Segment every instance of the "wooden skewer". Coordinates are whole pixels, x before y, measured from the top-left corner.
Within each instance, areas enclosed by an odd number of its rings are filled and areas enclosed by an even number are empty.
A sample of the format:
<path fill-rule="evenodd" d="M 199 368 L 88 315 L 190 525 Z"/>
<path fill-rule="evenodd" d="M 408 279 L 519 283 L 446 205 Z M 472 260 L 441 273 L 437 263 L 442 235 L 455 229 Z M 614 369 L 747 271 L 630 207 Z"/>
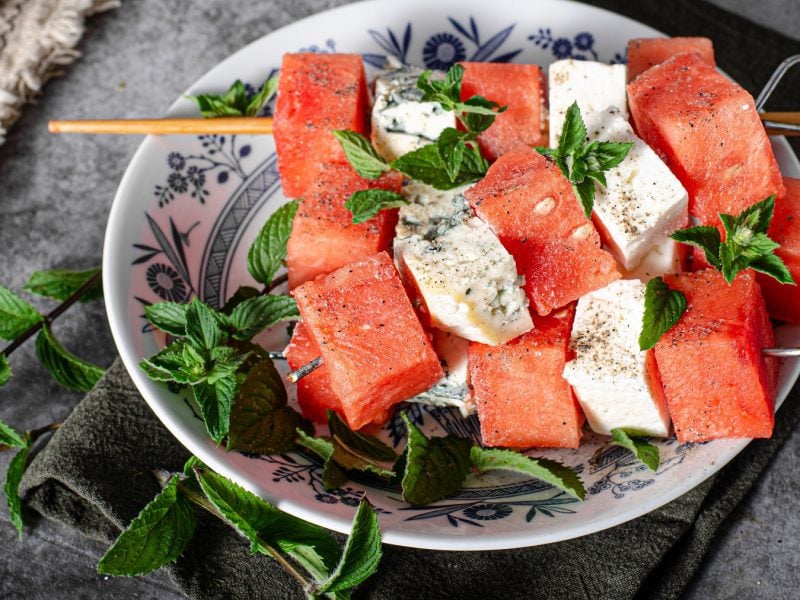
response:
<path fill-rule="evenodd" d="M 273 134 L 273 120 L 268 117 L 220 117 L 218 118 L 176 118 L 152 119 L 83 120 L 54 120 L 49 122 L 48 128 L 51 133 L 107 134 L 153 134 L 157 135 L 170 134 Z"/>
<path fill-rule="evenodd" d="M 150 134 L 156 135 L 177 134 L 233 134 L 256 135 L 273 133 L 273 119 L 268 117 L 220 117 L 218 118 L 184 118 L 138 119 L 86 120 L 53 120 L 49 122 L 48 128 L 51 133 L 102 134 L 133 134 L 137 135 Z M 766 112 L 760 114 L 762 120 L 776 126 L 780 124 L 800 125 L 800 112 Z M 788 131 L 767 126 L 768 135 L 800 135 L 800 131 Z"/>

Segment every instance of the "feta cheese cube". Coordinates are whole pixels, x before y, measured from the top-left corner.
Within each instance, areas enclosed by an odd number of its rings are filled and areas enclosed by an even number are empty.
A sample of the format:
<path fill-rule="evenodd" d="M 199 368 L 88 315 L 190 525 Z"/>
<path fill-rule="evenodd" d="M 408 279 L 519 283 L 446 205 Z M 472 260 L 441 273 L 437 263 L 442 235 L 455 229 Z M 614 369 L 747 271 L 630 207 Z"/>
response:
<path fill-rule="evenodd" d="M 438 330 L 433 330 L 433 346 L 441 360 L 445 376 L 430 389 L 410 399 L 408 401 L 433 406 L 450 406 L 457 407 L 465 418 L 476 412 L 476 405 L 468 386 L 467 378 L 468 368 L 468 353 L 469 341 L 444 331 Z"/>
<path fill-rule="evenodd" d="M 415 182 L 403 188 L 406 196 L 412 199 L 412 204 L 401 207 L 394 247 L 400 273 L 406 278 L 412 278 L 424 301 L 434 326 L 469 340 L 491 345 L 502 344 L 532 329 L 533 323 L 528 310 L 528 301 L 523 289 L 524 280 L 518 274 L 515 262 L 489 227 L 474 215 L 465 198 L 456 190 L 442 192 Z"/>
<path fill-rule="evenodd" d="M 676 274 L 682 272 L 687 253 L 687 247 L 669 238 L 665 238 L 648 252 L 633 270 L 623 272 L 623 279 L 637 279 L 645 283 L 651 279 L 666 274 Z"/>
<path fill-rule="evenodd" d="M 415 67 L 402 66 L 396 69 L 391 69 L 379 75 L 375 80 L 374 101 L 371 117 L 372 142 L 376 150 L 385 160 L 390 161 L 436 140 L 445 128 L 457 126 L 454 112 L 444 110 L 438 102 L 421 102 L 422 91 L 417 88 L 416 82 L 422 71 Z"/>
<path fill-rule="evenodd" d="M 577 356 L 565 365 L 564 376 L 571 385 L 592 429 L 600 434 L 610 434 L 612 429 L 621 428 L 638 435 L 669 436 L 670 422 L 664 395 L 651 353 L 640 351 L 638 344 L 644 310 L 645 284 L 634 280 L 618 280 L 581 298 L 578 302 L 569 343 Z"/>
<path fill-rule="evenodd" d="M 603 111 L 610 106 L 619 106 L 623 118 L 627 119 L 626 65 L 610 65 L 598 62 L 568 59 L 554 62 L 549 66 L 549 103 L 550 109 L 549 142 L 551 147 L 556 147 L 562 130 L 567 110 L 572 103 L 577 101 L 584 119 L 591 113 Z"/>
<path fill-rule="evenodd" d="M 592 141 L 609 142 L 634 142 L 621 164 L 605 172 L 607 187 L 597 186 L 594 207 L 593 218 L 604 240 L 624 269 L 629 271 L 635 268 L 649 251 L 664 240 L 675 230 L 685 226 L 688 221 L 688 193 L 666 165 L 646 143 L 636 136 L 626 118 L 621 115 L 620 110 L 612 106 L 598 113 L 589 113 L 584 118 L 588 138 Z"/>

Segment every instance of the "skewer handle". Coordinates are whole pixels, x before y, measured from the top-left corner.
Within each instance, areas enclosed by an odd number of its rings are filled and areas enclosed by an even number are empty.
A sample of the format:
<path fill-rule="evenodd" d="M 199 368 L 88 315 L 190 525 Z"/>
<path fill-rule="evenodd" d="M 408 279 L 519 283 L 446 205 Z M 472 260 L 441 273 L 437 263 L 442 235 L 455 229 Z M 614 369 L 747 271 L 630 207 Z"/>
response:
<path fill-rule="evenodd" d="M 220 117 L 218 118 L 190 118 L 144 119 L 88 120 L 54 120 L 49 122 L 48 128 L 51 133 L 108 134 L 243 134 L 272 134 L 272 117 Z"/>
<path fill-rule="evenodd" d="M 794 357 L 800 357 L 800 348 L 765 348 L 761 350 L 763 354 L 769 356 L 785 358 Z"/>

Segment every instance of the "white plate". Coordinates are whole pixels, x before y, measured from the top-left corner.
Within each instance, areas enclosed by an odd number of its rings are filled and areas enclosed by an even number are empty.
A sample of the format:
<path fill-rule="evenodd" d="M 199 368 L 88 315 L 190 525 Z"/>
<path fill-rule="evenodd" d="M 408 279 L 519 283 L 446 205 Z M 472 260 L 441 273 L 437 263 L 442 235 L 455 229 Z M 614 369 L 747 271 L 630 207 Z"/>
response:
<path fill-rule="evenodd" d="M 123 176 L 109 219 L 104 248 L 104 284 L 111 329 L 124 362 L 148 404 L 176 437 L 207 464 L 290 513 L 335 530 L 348 532 L 355 504 L 364 489 L 378 509 L 386 543 L 423 548 L 457 550 L 501 549 L 555 542 L 605 529 L 649 512 L 688 491 L 713 474 L 745 447 L 747 440 L 679 445 L 673 440 L 659 442 L 662 458 L 658 473 L 651 473 L 620 448 L 605 449 L 594 462 L 590 459 L 605 440 L 588 434 L 580 449 L 539 452 L 578 468 L 589 492 L 583 504 L 545 484 L 515 476 L 471 477 L 457 497 L 422 508 L 405 505 L 396 491 L 359 481 L 331 494 L 323 492 L 319 464 L 305 455 L 251 458 L 215 447 L 185 400 L 146 378 L 136 365 L 142 357 L 155 353 L 162 341 L 143 318 L 142 303 L 186 299 L 193 293 L 217 307 L 240 285 L 252 283 L 244 265 L 247 248 L 263 221 L 284 201 L 275 166 L 274 145 L 271 137 L 147 137 Z M 257 86 L 276 70 L 285 51 L 360 52 L 368 67 L 380 65 L 389 53 L 409 63 L 444 69 L 457 60 L 488 60 L 538 63 L 544 67 L 557 58 L 570 56 L 605 61 L 622 61 L 628 38 L 660 35 L 657 31 L 615 14 L 581 4 L 550 0 L 523 3 L 512 0 L 431 2 L 427 0 L 401 2 L 379 0 L 342 7 L 305 19 L 259 39 L 216 66 L 187 91 L 191 93 L 224 91 L 237 78 Z M 411 412 L 429 435 L 450 432 L 473 436 L 477 430 L 474 418 L 465 422 L 448 410 L 414 408 Z M 773 143 L 785 175 L 800 175 L 800 165 L 783 139 Z M 778 402 L 783 400 L 797 377 L 800 367 L 795 360 L 782 366 Z M 283 327 L 260 339 L 271 349 L 281 349 L 287 341 Z M 197 115 L 192 103 L 180 98 L 168 112 L 174 116 Z M 398 420 L 382 433 L 390 443 L 400 444 Z M 786 344 L 800 341 L 799 330 L 784 327 L 780 334 Z"/>

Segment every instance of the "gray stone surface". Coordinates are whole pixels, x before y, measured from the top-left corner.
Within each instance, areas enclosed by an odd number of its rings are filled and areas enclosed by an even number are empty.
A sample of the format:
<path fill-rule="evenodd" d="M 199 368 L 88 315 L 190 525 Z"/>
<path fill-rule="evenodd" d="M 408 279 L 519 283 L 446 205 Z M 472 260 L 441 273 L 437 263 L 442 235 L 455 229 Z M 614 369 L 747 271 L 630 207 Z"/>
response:
<path fill-rule="evenodd" d="M 68 117 L 128 117 L 160 114 L 190 82 L 236 49 L 275 28 L 343 2 L 318 0 L 255 2 L 240 0 L 169 0 L 126 0 L 121 9 L 92 18 L 80 48 L 84 57 L 68 69 L 68 76 L 50 82 L 38 104 L 29 107 L 0 150 L 0 269 L 2 284 L 18 290 L 29 273 L 40 268 L 87 268 L 100 262 L 105 221 L 118 182 L 140 139 L 120 137 L 51 137 L 45 132 L 48 119 Z M 753 491 L 728 522 L 687 596 L 693 600 L 712 598 L 795 598 L 800 581 L 797 564 L 800 553 L 800 484 L 795 474 L 800 454 L 800 432 L 794 432 Z M 142 598 L 177 598 L 162 574 L 136 579 L 110 579 L 97 575 L 94 568 L 105 547 L 57 525 L 41 520 L 26 532 L 26 540 L 18 543 L 4 506 L 0 511 L 0 597 L 50 598 L 55 597 L 84 598 L 111 597 Z M 14 379 L 0 394 L 0 419 L 20 427 L 36 427 L 66 416 L 80 396 L 64 392 L 51 382 L 36 360 L 30 343 L 13 355 Z M 76 308 L 54 328 L 65 345 L 88 359 L 107 366 L 116 354 L 100 303 Z M 711 0 L 716 4 L 739 11 L 764 24 L 798 37 L 800 15 L 797 0 L 766 0 L 755 4 L 744 0 Z M 5 473 L 9 455 L 0 453 L 0 472 Z"/>

